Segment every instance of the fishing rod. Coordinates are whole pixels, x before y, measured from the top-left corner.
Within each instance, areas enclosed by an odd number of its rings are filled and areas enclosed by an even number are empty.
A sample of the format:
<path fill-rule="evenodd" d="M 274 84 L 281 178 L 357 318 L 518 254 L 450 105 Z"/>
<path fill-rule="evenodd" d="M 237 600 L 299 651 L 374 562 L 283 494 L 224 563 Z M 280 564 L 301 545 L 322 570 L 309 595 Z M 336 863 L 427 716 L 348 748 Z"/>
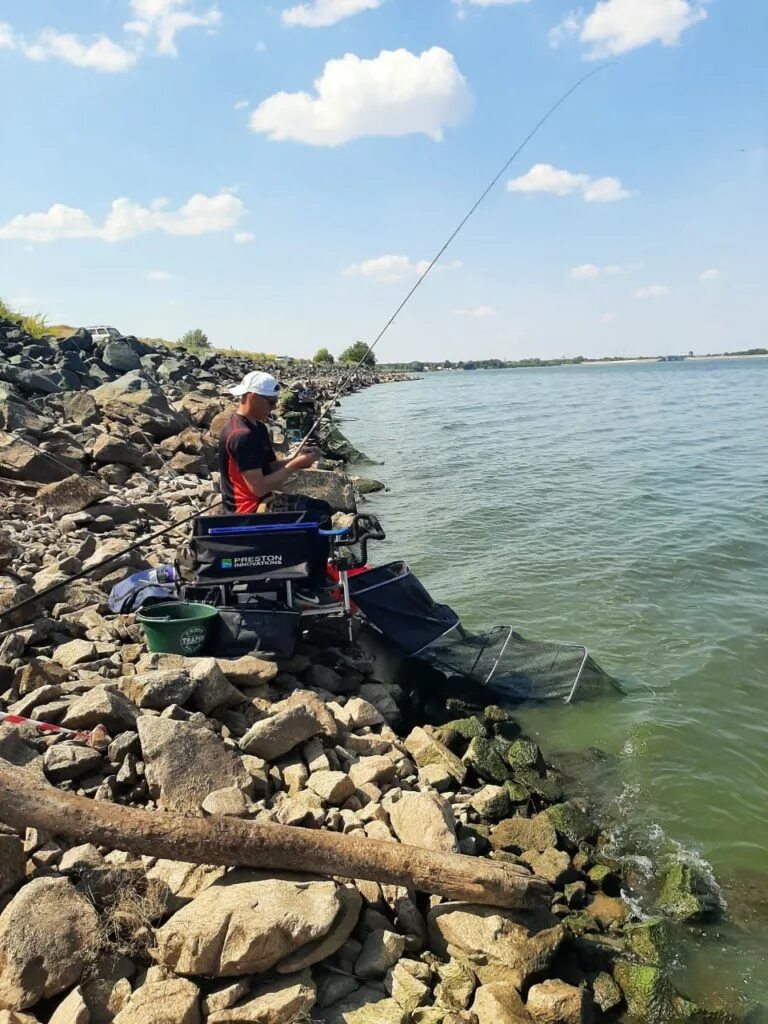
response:
<path fill-rule="evenodd" d="M 302 439 L 295 454 L 301 452 L 349 384 L 446 251 L 501 178 L 538 132 L 554 114 L 582 85 L 609 66 L 610 62 L 592 70 L 580 78 L 562 94 L 533 127 L 485 188 L 451 233 L 371 343 L 367 347 L 363 355 L 342 380 L 334 395 Z M 0 619 L 90 574 L 94 570 L 117 560 L 123 555 L 158 538 L 195 518 L 195 513 L 142 538 L 115 554 L 59 583 L 53 584 L 32 597 L 26 599 L 0 612 Z M 220 500 L 213 507 L 220 505 Z"/>
<path fill-rule="evenodd" d="M 535 125 L 492 179 L 454 229 L 371 343 L 367 347 L 363 355 L 343 379 L 336 392 L 300 442 L 295 454 L 300 453 L 364 363 L 452 243 L 483 202 L 512 164 L 544 125 L 560 107 L 583 85 L 593 77 L 610 66 L 614 62 L 606 62 L 579 78 L 546 112 Z"/>

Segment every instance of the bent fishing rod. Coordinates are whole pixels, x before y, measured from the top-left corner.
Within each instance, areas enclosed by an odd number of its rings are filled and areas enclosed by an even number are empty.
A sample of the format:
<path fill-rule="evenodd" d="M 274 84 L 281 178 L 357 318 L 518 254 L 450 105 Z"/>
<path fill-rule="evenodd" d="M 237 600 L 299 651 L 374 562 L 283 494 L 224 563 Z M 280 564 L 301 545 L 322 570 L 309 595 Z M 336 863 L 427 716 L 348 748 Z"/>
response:
<path fill-rule="evenodd" d="M 611 65 L 606 63 L 592 70 L 570 86 L 545 113 L 529 132 L 485 188 L 462 218 L 392 314 L 358 361 L 348 372 L 332 397 L 303 438 L 294 454 L 300 453 L 373 351 L 461 231 L 512 164 L 557 110 L 585 83 Z M 88 575 L 100 567 L 116 561 L 125 554 L 160 537 L 195 518 L 200 513 L 196 512 L 191 515 L 145 536 L 86 570 L 82 570 L 66 580 L 53 584 L 31 597 L 25 599 L 0 612 L 0 619 L 8 617 L 13 613 Z M 217 502 L 213 509 L 222 503 Z"/>
<path fill-rule="evenodd" d="M 579 88 L 596 75 L 610 66 L 614 62 L 607 62 L 592 70 L 580 78 L 557 99 L 529 132 L 485 188 L 451 233 L 371 343 L 367 347 L 363 355 L 342 380 L 335 393 L 302 439 L 295 453 L 300 453 L 373 351 L 450 246 L 502 177 L 539 131 L 554 114 Z"/>

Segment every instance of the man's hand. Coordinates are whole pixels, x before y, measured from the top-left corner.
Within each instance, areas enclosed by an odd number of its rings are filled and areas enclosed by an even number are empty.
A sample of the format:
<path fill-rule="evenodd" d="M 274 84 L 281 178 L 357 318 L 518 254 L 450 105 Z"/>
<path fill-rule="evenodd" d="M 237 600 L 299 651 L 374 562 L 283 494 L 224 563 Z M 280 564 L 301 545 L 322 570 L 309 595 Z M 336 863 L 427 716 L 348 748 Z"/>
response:
<path fill-rule="evenodd" d="M 295 470 L 311 468 L 317 461 L 320 453 L 315 449 L 304 449 L 301 453 L 291 458 L 288 464 L 291 470 Z"/>

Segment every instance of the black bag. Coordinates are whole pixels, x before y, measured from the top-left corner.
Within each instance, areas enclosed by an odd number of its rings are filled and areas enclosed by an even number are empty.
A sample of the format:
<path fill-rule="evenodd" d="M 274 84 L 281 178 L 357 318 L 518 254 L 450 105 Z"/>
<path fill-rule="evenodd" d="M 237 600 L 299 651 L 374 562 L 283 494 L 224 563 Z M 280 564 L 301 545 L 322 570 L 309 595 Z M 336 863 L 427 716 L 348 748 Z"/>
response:
<path fill-rule="evenodd" d="M 195 576 L 198 583 L 228 583 L 246 581 L 287 580 L 308 580 L 319 585 L 324 580 L 329 549 L 329 539 L 318 534 L 319 523 L 306 512 L 202 517 L 195 521 L 192 548 Z"/>
<path fill-rule="evenodd" d="M 254 652 L 272 653 L 287 659 L 293 655 L 299 636 L 299 613 L 286 610 L 274 610 L 246 607 L 227 607 L 219 609 L 218 629 L 210 646 L 217 656 L 237 657 Z"/>

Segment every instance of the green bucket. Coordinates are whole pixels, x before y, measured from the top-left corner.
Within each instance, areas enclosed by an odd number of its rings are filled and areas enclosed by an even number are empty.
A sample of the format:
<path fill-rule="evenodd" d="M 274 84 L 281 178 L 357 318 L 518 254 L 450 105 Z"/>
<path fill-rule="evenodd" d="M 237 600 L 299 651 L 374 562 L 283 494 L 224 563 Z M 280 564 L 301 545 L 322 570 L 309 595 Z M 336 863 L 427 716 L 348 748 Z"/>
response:
<path fill-rule="evenodd" d="M 164 602 L 148 606 L 137 613 L 137 619 L 143 626 L 149 652 L 197 656 L 203 652 L 215 621 L 219 614 L 217 609 L 207 605 L 187 602 Z"/>

